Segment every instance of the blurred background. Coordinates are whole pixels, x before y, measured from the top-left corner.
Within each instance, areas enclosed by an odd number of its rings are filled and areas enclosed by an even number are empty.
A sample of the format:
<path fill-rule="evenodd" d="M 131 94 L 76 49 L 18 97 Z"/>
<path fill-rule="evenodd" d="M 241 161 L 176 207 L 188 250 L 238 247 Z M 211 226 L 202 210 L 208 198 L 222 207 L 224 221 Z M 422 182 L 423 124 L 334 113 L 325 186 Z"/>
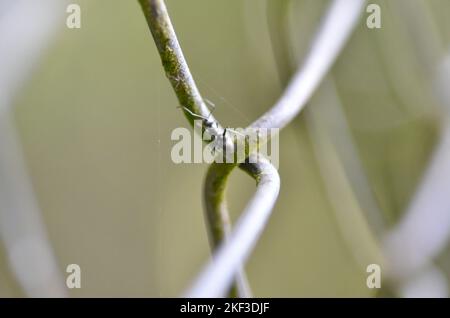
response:
<path fill-rule="evenodd" d="M 167 79 L 138 2 L 115 0 L 76 0 L 81 8 L 81 29 L 66 28 L 66 2 L 43 0 L 41 8 L 50 12 L 52 19 L 33 10 L 23 10 L 34 1 L 1 0 L 0 5 L 0 64 L 0 108 L 2 119 L 0 174 L 0 209 L 3 235 L 0 247 L 0 297 L 43 295 L 37 282 L 29 293 L 16 277 L 38 275 L 43 265 L 32 243 L 24 244 L 34 257 L 18 266 L 14 257 L 7 244 L 14 244 L 15 225 L 25 232 L 38 222 L 36 235 L 51 246 L 55 268 L 64 283 L 67 264 L 79 264 L 82 272 L 81 289 L 54 288 L 74 297 L 153 297 L 178 296 L 189 284 L 210 256 L 202 206 L 202 184 L 207 164 L 174 164 L 170 157 L 172 129 L 188 126 Z M 445 68 L 450 39 L 449 0 L 380 1 L 382 26 L 379 30 L 366 28 L 366 12 L 330 74 L 299 118 L 280 133 L 280 160 L 281 192 L 270 222 L 246 267 L 253 293 L 259 297 L 371 297 L 396 294 L 397 287 L 370 290 L 366 285 L 366 265 L 385 263 L 382 253 L 384 237 L 399 224 L 410 208 L 446 128 L 448 113 L 445 104 Z M 330 1 L 304 0 L 166 0 L 169 12 L 194 78 L 203 96 L 216 104 L 215 115 L 224 126 L 246 127 L 275 103 L 285 85 L 279 59 L 285 53 L 291 73 L 302 60 Z M 235 220 L 255 190 L 254 181 L 237 169 L 229 181 L 228 202 Z M 429 261 L 439 273 L 439 286 L 445 289 L 450 271 L 450 255 L 446 240 Z M 23 160 L 21 180 L 31 186 L 25 190 L 19 185 L 16 201 L 10 186 L 16 181 L 10 164 Z M 10 207 L 27 208 L 10 202 L 25 202 L 29 196 L 34 215 L 14 220 L 18 214 Z M 7 157 L 14 151 L 21 156 Z M 334 188 L 343 190 L 337 197 Z M 14 5 L 23 5 L 18 12 Z"/>

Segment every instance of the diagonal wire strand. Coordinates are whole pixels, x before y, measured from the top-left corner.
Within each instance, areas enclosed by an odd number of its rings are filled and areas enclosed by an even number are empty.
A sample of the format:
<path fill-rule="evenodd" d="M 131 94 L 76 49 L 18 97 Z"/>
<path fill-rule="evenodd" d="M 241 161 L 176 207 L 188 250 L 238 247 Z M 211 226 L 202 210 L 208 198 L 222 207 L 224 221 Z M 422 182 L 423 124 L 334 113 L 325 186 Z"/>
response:
<path fill-rule="evenodd" d="M 253 123 L 250 127 L 259 128 L 282 128 L 292 121 L 304 107 L 331 67 L 342 50 L 356 25 L 359 19 L 365 0 L 334 0 L 324 18 L 323 22 L 315 36 L 304 62 L 298 69 L 283 93 L 281 97 L 272 108 Z"/>
<path fill-rule="evenodd" d="M 210 262 L 194 283 L 192 289 L 186 294 L 194 298 L 202 295 L 210 297 L 217 297 L 225 295 L 235 276 L 241 269 L 251 252 L 263 230 L 277 197 L 279 189 L 279 177 L 275 168 L 262 157 L 258 162 L 253 164 L 243 164 L 239 166 L 249 172 L 257 181 L 257 191 L 237 222 L 236 228 L 220 246 Z M 304 64 L 295 75 L 278 102 L 265 114 L 248 128 L 283 128 L 301 111 L 332 65 L 344 46 L 356 24 L 365 0 L 334 0 L 317 34 Z M 193 113 L 208 117 L 209 113 L 199 93 L 182 53 L 163 1 L 159 0 L 139 0 L 145 15 L 162 60 L 167 75 L 181 104 Z M 212 194 L 223 199 L 226 178 L 219 178 L 211 182 L 218 184 L 217 192 Z M 224 212 L 228 215 L 226 210 L 218 211 L 213 207 L 212 212 L 218 214 L 217 220 L 223 219 L 219 212 Z M 185 111 L 186 115 L 192 124 L 194 116 Z M 233 169 L 235 165 L 231 165 L 229 172 Z M 222 223 L 221 230 L 225 229 Z"/>
<path fill-rule="evenodd" d="M 399 222 L 384 238 L 384 251 L 389 261 L 389 267 L 388 278 L 401 297 L 418 296 L 448 297 L 448 287 L 444 280 L 439 283 L 432 278 L 437 275 L 430 275 L 426 273 L 435 273 L 439 270 L 433 265 L 433 261 L 444 249 L 450 239 L 450 202 L 448 194 L 450 175 L 450 118 L 450 96 L 447 91 L 450 81 L 450 56 L 445 57 L 447 53 L 429 11 L 426 3 L 414 0 L 396 2 L 392 4 L 394 9 L 402 16 L 409 31 L 409 37 L 416 47 L 415 52 L 422 66 L 426 82 L 442 107 L 441 111 L 443 122 L 443 127 L 440 138 L 420 183 L 407 209 Z M 428 283 L 427 294 L 420 290 Z"/>
<path fill-rule="evenodd" d="M 195 83 L 188 66 L 177 38 L 168 13 L 164 1 L 160 0 L 139 0 L 162 61 L 163 67 L 177 97 L 187 119 L 193 126 L 196 119 L 203 118 L 203 125 L 202 130 L 206 126 L 210 127 L 210 133 L 217 136 L 224 137 L 225 141 L 224 144 L 227 149 L 231 149 L 232 140 L 224 133 L 224 129 L 214 117 L 206 105 Z M 230 296 L 250 297 L 250 293 L 246 277 L 242 271 L 238 274 L 236 286 L 231 289 Z M 223 240 L 225 235 L 229 232 L 229 226 L 225 223 L 219 225 L 220 231 L 210 229 L 211 243 L 213 247 Z M 213 225 L 208 224 L 209 228 Z"/>
<path fill-rule="evenodd" d="M 223 297 L 236 274 L 248 258 L 251 252 L 259 239 L 266 224 L 269 219 L 279 193 L 280 183 L 278 172 L 266 158 L 261 158 L 256 164 L 248 163 L 241 164 L 240 168 L 249 174 L 257 183 L 257 190 L 245 209 L 234 228 L 224 243 L 217 248 L 211 261 L 206 265 L 197 278 L 192 286 L 186 293 L 186 297 Z M 228 169 L 226 174 L 232 170 Z"/>
<path fill-rule="evenodd" d="M 332 65 L 355 27 L 364 4 L 364 0 L 335 0 L 330 7 L 313 43 L 304 64 L 299 69 L 277 103 L 265 114 L 251 125 L 250 128 L 282 128 L 295 118 L 302 109 Z M 223 296 L 229 282 L 221 277 L 229 277 L 229 272 L 234 273 L 238 272 L 251 252 L 253 245 L 249 244 L 260 237 L 247 237 L 248 242 L 244 240 L 237 234 L 237 227 L 228 240 L 222 245 L 213 259 L 196 280 L 186 295 L 192 297 L 201 297 L 207 295 L 211 297 Z M 224 201 L 224 192 L 227 178 L 222 178 L 219 173 L 217 179 L 211 178 L 205 185 L 205 196 L 219 199 L 219 204 L 214 205 L 209 215 L 218 215 L 218 219 L 228 214 Z M 260 235 L 261 231 L 252 231 L 258 222 L 265 224 L 266 220 L 262 220 L 265 214 L 257 215 L 248 206 L 243 212 L 237 226 L 246 227 L 245 231 Z M 248 249 L 245 253 L 237 254 L 236 249 L 239 244 L 243 244 Z M 248 220 L 249 217 L 254 217 L 253 222 L 244 223 L 240 220 Z M 231 259 L 238 256 L 242 257 L 241 261 Z M 230 266 L 235 268 L 225 268 L 222 262 Z M 220 169 L 213 165 L 210 169 Z"/>
<path fill-rule="evenodd" d="M 382 214 L 374 196 L 356 149 L 334 82 L 330 74 L 321 86 L 319 95 L 305 113 L 307 130 L 313 143 L 313 149 L 324 184 L 327 197 L 332 206 L 338 226 L 355 262 L 364 268 L 375 260 L 381 264 L 382 257 L 377 238 L 375 234 L 383 233 L 385 225 L 382 218 Z M 267 8 L 267 19 L 271 42 L 281 83 L 286 83 L 292 71 L 292 60 L 289 45 L 291 36 L 287 24 L 287 15 L 290 1 L 269 0 Z M 349 226 L 348 219 L 353 220 L 353 226 Z"/>
<path fill-rule="evenodd" d="M 24 84 L 38 63 L 39 58 L 55 34 L 55 27 L 60 21 L 64 12 L 65 1 L 53 0 L 43 0 L 38 3 L 33 1 L 25 0 L 17 0 L 7 5 L 4 0 L 0 0 L 0 6 L 3 11 L 0 15 L 0 139 L 0 239 L 5 248 L 11 270 L 21 288 L 26 295 L 32 297 L 67 297 L 64 280 L 47 233 L 27 170 L 12 114 L 12 106 L 19 90 Z"/>

